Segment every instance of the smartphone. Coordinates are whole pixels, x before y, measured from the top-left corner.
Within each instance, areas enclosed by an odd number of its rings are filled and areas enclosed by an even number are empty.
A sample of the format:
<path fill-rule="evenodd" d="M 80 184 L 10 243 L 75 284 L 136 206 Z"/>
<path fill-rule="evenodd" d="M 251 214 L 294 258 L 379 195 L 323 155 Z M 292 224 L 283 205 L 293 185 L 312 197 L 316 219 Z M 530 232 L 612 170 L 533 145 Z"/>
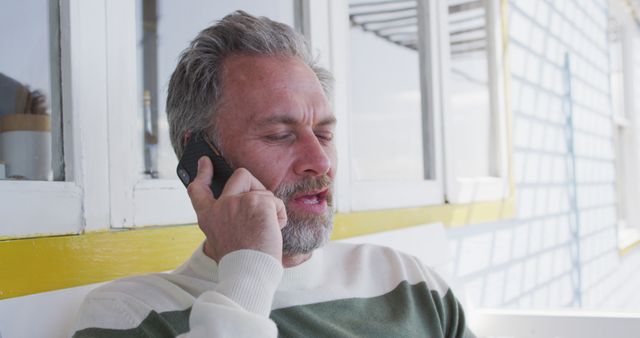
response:
<path fill-rule="evenodd" d="M 183 154 L 179 161 L 177 168 L 177 175 L 186 187 L 194 180 L 197 174 L 197 163 L 198 159 L 205 155 L 210 158 L 214 168 L 214 172 L 210 187 L 215 198 L 219 197 L 227 180 L 232 175 L 233 171 L 217 149 L 207 137 L 200 133 L 192 136 L 189 140 L 184 149 Z"/>

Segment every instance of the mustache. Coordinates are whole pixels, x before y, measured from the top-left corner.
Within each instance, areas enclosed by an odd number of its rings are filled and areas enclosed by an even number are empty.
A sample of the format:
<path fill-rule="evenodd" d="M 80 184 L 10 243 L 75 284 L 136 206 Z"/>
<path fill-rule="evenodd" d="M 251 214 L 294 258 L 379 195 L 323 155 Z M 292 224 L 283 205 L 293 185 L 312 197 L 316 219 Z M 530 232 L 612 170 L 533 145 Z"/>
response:
<path fill-rule="evenodd" d="M 290 183 L 283 183 L 276 188 L 274 192 L 274 195 L 286 203 L 288 201 L 295 195 L 313 192 L 320 190 L 328 189 L 327 200 L 328 204 L 331 205 L 332 199 L 332 186 L 333 180 L 327 175 L 321 175 L 323 176 L 311 177 L 306 177 L 298 182 Z"/>

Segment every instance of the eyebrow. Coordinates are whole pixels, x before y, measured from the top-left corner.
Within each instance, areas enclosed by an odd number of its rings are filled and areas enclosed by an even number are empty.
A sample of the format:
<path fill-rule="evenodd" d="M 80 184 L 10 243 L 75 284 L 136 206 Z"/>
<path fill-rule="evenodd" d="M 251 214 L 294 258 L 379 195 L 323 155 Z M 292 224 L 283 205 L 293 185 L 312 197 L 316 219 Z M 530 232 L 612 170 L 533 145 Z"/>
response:
<path fill-rule="evenodd" d="M 298 120 L 290 116 L 284 115 L 281 115 L 270 117 L 260 121 L 258 124 L 258 127 L 264 127 L 276 124 L 294 125 L 298 123 Z M 316 125 L 319 126 L 333 126 L 338 122 L 334 116 L 330 116 L 323 119 Z"/>

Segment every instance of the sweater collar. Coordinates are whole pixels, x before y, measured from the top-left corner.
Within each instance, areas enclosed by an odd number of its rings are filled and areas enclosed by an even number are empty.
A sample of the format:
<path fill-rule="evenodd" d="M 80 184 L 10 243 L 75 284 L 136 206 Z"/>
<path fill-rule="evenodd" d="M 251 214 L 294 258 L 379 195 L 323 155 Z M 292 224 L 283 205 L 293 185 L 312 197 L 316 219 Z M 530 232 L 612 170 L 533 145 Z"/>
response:
<path fill-rule="evenodd" d="M 321 267 L 324 260 L 324 247 L 315 250 L 308 260 L 296 266 L 284 269 L 284 273 L 281 281 L 280 288 L 291 289 L 296 289 L 309 286 L 309 281 L 320 280 L 318 274 L 322 271 Z M 212 282 L 218 282 L 218 264 L 204 253 L 204 241 L 197 248 L 189 260 L 175 270 L 176 273 L 188 275 L 202 280 L 206 280 Z"/>

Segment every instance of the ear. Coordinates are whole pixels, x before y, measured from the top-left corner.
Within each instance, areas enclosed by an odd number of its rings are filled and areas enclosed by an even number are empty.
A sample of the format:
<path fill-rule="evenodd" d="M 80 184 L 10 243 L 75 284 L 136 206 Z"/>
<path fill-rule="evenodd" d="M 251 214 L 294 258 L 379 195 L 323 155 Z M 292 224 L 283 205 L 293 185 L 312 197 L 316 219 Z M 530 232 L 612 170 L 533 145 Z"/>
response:
<path fill-rule="evenodd" d="M 191 137 L 192 136 L 192 132 L 189 130 L 188 130 L 184 133 L 183 138 L 183 146 L 187 144 Z"/>

